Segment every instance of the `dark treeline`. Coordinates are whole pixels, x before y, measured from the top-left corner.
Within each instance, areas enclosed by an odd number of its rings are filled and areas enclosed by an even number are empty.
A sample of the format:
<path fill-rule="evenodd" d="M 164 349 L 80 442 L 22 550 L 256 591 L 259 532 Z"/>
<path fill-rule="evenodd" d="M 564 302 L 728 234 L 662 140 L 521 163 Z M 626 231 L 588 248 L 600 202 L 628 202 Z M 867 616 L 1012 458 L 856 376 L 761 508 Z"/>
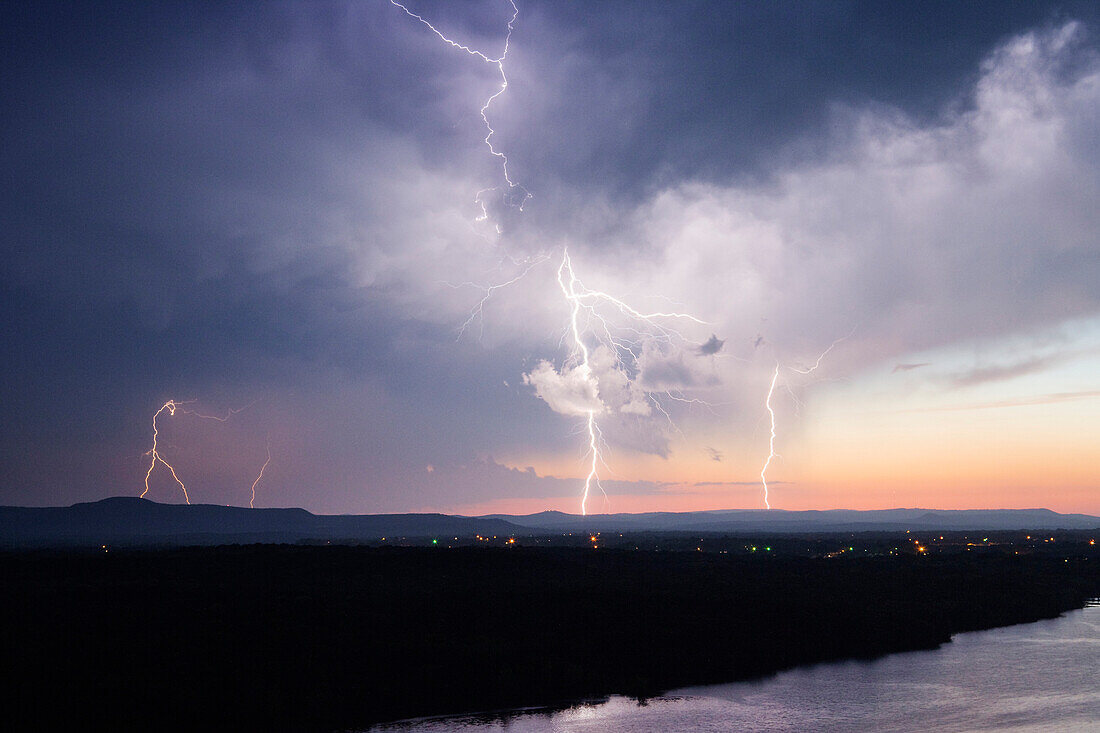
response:
<path fill-rule="evenodd" d="M 0 578 L 5 594 L 0 620 L 5 687 L 16 703 L 0 713 L 7 729 L 93 728 L 339 729 L 410 716 L 554 703 L 617 693 L 648 696 L 673 687 L 745 679 L 805 663 L 937 646 L 954 633 L 1056 616 L 1100 594 L 1100 555 L 1084 542 L 1057 554 L 1014 556 L 1004 554 L 858 557 L 846 559 L 568 548 L 386 548 L 255 546 L 112 552 L 41 552 L 0 554 Z"/>

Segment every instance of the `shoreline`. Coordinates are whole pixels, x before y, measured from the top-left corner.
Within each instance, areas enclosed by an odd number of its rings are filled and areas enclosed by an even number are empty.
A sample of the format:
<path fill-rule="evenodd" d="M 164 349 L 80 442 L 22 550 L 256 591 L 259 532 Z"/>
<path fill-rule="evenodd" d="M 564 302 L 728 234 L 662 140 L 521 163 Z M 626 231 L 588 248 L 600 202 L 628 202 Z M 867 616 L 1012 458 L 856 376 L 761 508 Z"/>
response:
<path fill-rule="evenodd" d="M 1051 624 L 1080 624 L 1087 613 L 1100 619 L 1100 601 L 1093 601 L 1082 608 L 1066 611 L 1058 617 L 956 634 L 950 642 L 934 649 L 897 652 L 870 660 L 845 659 L 795 667 L 755 679 L 673 689 L 643 701 L 623 695 L 614 694 L 598 699 L 578 700 L 571 703 L 512 709 L 470 711 L 456 714 L 411 718 L 381 723 L 357 733 L 404 733 L 416 730 L 499 730 L 515 724 L 523 729 L 552 731 L 571 720 L 588 720 L 593 717 L 611 726 L 608 730 L 628 730 L 632 728 L 614 726 L 625 721 L 647 722 L 646 730 L 655 730 L 653 721 L 667 721 L 682 727 L 685 720 L 704 720 L 712 723 L 724 713 L 714 711 L 715 706 L 734 705 L 730 711 L 741 724 L 740 730 L 752 730 L 751 723 L 761 723 L 767 713 L 744 714 L 740 709 L 748 698 L 770 707 L 788 702 L 788 692 L 809 692 L 827 685 L 838 678 L 856 681 L 873 674 L 879 685 L 903 684 L 906 678 L 898 673 L 902 670 L 935 668 L 942 665 L 936 661 L 973 653 L 975 645 L 984 651 L 1001 646 L 1005 639 L 1014 639 L 1018 650 L 1020 635 L 1029 635 L 1028 626 L 1042 628 L 1041 637 L 1050 634 Z M 791 703 L 795 712 L 808 715 L 817 723 L 827 720 L 852 722 L 854 716 L 862 716 L 858 700 L 826 713 L 815 712 L 804 696 Z M 1029 663 L 1006 651 L 999 654 L 1007 665 Z M 991 691 L 1000 693 L 1001 701 L 1015 699 L 995 682 Z M 913 731 L 933 729 L 930 723 L 912 725 Z M 652 707 L 665 712 L 642 712 Z M 960 680 L 942 680 L 958 686 Z M 782 730 L 792 729 L 789 720 Z"/>
<path fill-rule="evenodd" d="M 647 696 L 642 696 L 620 691 L 568 701 L 551 701 L 543 704 L 504 708 L 466 710 L 447 713 L 419 716 L 376 722 L 363 729 L 356 729 L 355 733 L 370 733 L 394 730 L 404 730 L 406 726 L 453 719 L 482 718 L 497 720 L 541 714 L 550 714 L 584 706 L 597 706 L 609 702 L 612 698 L 619 697 L 643 704 L 648 700 L 671 697 L 683 697 L 673 693 L 703 687 L 709 687 L 766 681 L 784 673 L 799 670 L 810 670 L 817 667 L 854 662 L 876 662 L 895 655 L 936 651 L 953 642 L 958 635 L 974 634 L 1061 619 L 1067 614 L 1093 607 L 1100 607 L 1100 598 L 1085 600 L 1083 605 L 1066 609 L 1055 615 L 1028 619 L 992 626 L 963 630 L 952 633 L 948 639 L 932 646 L 898 649 L 867 657 L 856 657 L 848 656 L 794 664 L 788 667 L 739 679 L 722 680 L 671 687 Z"/>
<path fill-rule="evenodd" d="M 1052 555 L 1021 557 L 1007 555 L 881 556 L 841 559 L 590 549 L 395 548 L 239 546 L 102 553 L 45 552 L 0 554 L 0 580 L 15 591 L 3 612 L 5 656 L 14 666 L 6 672 L 21 703 L 5 713 L 15 728 L 93 722 L 122 727 L 312 730 L 363 730 L 385 722 L 521 708 L 543 708 L 616 695 L 648 699 L 677 688 L 759 679 L 794 667 L 939 647 L 955 634 L 1056 617 L 1100 594 L 1100 554 L 1062 542 Z"/>

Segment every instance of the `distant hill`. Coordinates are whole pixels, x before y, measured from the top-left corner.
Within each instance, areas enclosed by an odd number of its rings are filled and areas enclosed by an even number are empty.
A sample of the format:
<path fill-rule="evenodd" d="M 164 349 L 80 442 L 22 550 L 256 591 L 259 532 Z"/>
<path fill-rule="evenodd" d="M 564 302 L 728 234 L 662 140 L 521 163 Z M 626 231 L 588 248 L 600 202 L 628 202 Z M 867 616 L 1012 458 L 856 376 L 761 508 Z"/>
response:
<path fill-rule="evenodd" d="M 1044 509 L 1006 510 L 933 510 L 923 509 L 790 511 L 776 510 L 729 510 L 677 513 L 611 514 L 582 516 L 550 511 L 524 516 L 501 515 L 470 517 L 435 514 L 316 515 L 302 509 L 251 509 L 210 505 L 161 504 L 133 497 L 116 497 L 96 502 L 49 508 L 0 507 L 0 547 L 100 545 L 200 545 L 246 543 L 291 543 L 307 541 L 366 542 L 434 537 L 511 536 L 566 532 L 628 532 L 787 533 L 920 530 L 1100 529 L 1100 517 L 1080 514 L 1060 514 Z"/>
<path fill-rule="evenodd" d="M 289 543 L 313 540 L 350 541 L 376 541 L 383 537 L 470 536 L 474 534 L 509 535 L 523 530 L 500 519 L 457 517 L 440 514 L 333 515 L 315 515 L 303 509 L 252 509 L 211 505 L 162 504 L 134 497 L 115 497 L 96 502 L 53 508 L 0 507 L 0 546 L 59 546 L 113 544 L 140 545 L 201 545 L 243 543 Z"/>
<path fill-rule="evenodd" d="M 885 510 L 726 510 L 674 513 L 611 514 L 580 516 L 551 511 L 522 516 L 489 515 L 526 528 L 547 531 L 626 531 L 745 532 L 787 533 L 792 532 L 847 532 L 856 531 L 939 530 L 1091 529 L 1100 527 L 1100 517 L 1081 514 L 1060 514 L 1047 509 L 997 510 L 937 510 L 900 508 Z"/>

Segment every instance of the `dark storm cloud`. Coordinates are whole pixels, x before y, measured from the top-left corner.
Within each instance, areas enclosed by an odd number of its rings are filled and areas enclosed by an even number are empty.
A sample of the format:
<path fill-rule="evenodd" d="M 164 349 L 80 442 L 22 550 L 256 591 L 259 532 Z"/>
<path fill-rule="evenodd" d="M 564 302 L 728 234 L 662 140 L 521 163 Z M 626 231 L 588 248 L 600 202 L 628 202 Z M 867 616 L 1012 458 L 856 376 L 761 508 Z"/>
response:
<path fill-rule="evenodd" d="M 714 355 L 721 351 L 726 341 L 717 338 L 717 336 L 712 334 L 708 340 L 699 346 L 699 353 L 703 355 Z"/>
<path fill-rule="evenodd" d="M 724 182 L 766 178 L 789 162 L 828 154 L 819 133 L 836 105 L 887 105 L 920 119 L 934 119 L 966 102 L 965 92 L 988 49 L 1012 33 L 1071 17 L 1092 21 L 1099 15 L 1095 4 L 1084 2 L 1051 5 L 1019 1 L 1000 3 L 783 2 L 762 4 L 701 2 L 534 3 L 523 6 L 514 39 L 516 77 L 515 96 L 501 115 L 521 178 L 554 172 L 568 188 L 633 199 L 685 179 Z"/>
<path fill-rule="evenodd" d="M 392 344 L 412 327 L 377 292 L 365 293 L 347 274 L 354 264 L 347 250 L 331 240 L 334 222 L 375 215 L 379 202 L 361 198 L 333 174 L 331 159 L 349 156 L 396 124 L 404 97 L 377 70 L 386 55 L 373 45 L 342 37 L 352 26 L 366 38 L 386 35 L 339 6 L 293 7 L 258 4 L 234 10 L 181 4 L 154 8 L 145 3 L 90 5 L 6 5 L 3 163 L 10 177 L 0 207 L 4 220 L 2 277 L 16 310 L 7 334 L 28 360 L 7 382 L 49 392 L 56 384 L 48 372 L 69 370 L 74 388 L 101 389 L 104 378 L 131 392 L 136 385 L 187 384 L 198 390 L 212 380 L 253 381 L 321 362 L 389 378 L 416 379 L 418 358 L 399 369 Z"/>
<path fill-rule="evenodd" d="M 401 495 L 410 466 L 455 465 L 489 445 L 536 441 L 553 448 L 570 440 L 538 419 L 540 405 L 498 385 L 521 375 L 530 346 L 509 340 L 487 352 L 472 339 L 455 342 L 453 312 L 417 272 L 430 263 L 434 231 L 414 228 L 498 175 L 483 147 L 478 106 L 496 83 L 491 72 L 438 43 L 386 2 L 369 3 L 5 3 L 0 10 L 0 162 L 6 174 L 0 196 L 0 290 L 4 396 L 0 402 L 1 500 L 13 503 L 60 498 L 92 498 L 125 491 L 141 467 L 151 410 L 170 397 L 199 397 L 225 407 L 261 397 L 291 413 L 301 435 L 301 477 L 323 469 L 328 488 L 291 489 L 283 501 L 333 510 L 399 509 L 418 500 Z M 721 183 L 768 179 L 775 163 L 825 154 L 823 127 L 837 104 L 883 103 L 923 120 L 951 110 L 992 45 L 1012 33 L 1072 15 L 1095 27 L 1095 4 L 961 3 L 909 5 L 894 3 L 522 3 L 512 49 L 509 92 L 492 110 L 515 174 L 536 196 L 516 228 L 580 229 L 596 244 L 617 225 L 622 205 L 687 180 Z M 423 11 L 488 48 L 500 48 L 501 7 L 424 2 Z M 702 380 L 680 362 L 654 360 L 646 377 L 676 388 Z M 592 199 L 611 203 L 594 220 L 573 206 Z M 712 336 L 699 352 L 715 354 L 724 343 Z M 511 480 L 503 469 L 481 478 Z"/>

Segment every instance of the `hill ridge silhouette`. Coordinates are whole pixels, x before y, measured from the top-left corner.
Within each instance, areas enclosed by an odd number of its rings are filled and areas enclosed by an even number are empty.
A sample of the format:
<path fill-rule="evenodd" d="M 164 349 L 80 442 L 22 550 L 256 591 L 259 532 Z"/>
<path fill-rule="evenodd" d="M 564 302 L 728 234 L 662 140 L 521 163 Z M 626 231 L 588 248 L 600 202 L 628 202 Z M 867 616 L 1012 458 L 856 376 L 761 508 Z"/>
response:
<path fill-rule="evenodd" d="M 551 510 L 527 515 L 494 514 L 476 517 L 435 513 L 317 515 L 301 508 L 248 508 L 206 504 L 164 504 L 141 498 L 120 496 L 63 507 L 0 507 L 0 546 L 59 546 L 113 544 L 165 545 L 319 541 L 358 542 L 408 538 L 528 535 L 540 533 L 614 531 L 734 533 L 783 533 L 922 530 L 1100 529 L 1100 517 L 1081 514 L 1059 514 L 1048 509 L 934 510 L 920 508 L 877 510 L 718 510 L 691 512 L 657 512 L 579 516 Z"/>

